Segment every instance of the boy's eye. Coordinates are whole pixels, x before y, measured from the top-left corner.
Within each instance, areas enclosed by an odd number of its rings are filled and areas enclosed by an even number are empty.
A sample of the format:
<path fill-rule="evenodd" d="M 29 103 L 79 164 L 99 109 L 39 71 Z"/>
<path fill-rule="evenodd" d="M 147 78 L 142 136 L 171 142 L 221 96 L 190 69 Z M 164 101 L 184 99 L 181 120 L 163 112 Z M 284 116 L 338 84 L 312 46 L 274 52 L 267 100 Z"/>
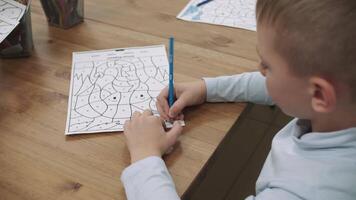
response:
<path fill-rule="evenodd" d="M 262 70 L 263 69 L 264 70 L 269 68 L 267 65 L 262 62 L 260 62 L 260 66 Z"/>

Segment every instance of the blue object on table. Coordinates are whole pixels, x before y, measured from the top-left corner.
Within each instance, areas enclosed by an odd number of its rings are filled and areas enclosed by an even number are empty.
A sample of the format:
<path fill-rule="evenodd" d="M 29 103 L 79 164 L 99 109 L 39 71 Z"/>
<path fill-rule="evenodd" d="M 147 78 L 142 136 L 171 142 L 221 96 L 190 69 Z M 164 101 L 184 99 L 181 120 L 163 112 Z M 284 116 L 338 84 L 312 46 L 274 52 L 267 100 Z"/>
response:
<path fill-rule="evenodd" d="M 203 5 L 212 1 L 214 0 L 206 0 L 204 1 L 203 1 L 197 4 L 197 7 L 199 7 Z"/>
<path fill-rule="evenodd" d="M 169 107 L 171 107 L 173 105 L 174 101 L 174 94 L 173 71 L 173 67 L 174 49 L 174 39 L 175 38 L 171 37 L 169 39 L 169 94 L 168 99 Z"/>

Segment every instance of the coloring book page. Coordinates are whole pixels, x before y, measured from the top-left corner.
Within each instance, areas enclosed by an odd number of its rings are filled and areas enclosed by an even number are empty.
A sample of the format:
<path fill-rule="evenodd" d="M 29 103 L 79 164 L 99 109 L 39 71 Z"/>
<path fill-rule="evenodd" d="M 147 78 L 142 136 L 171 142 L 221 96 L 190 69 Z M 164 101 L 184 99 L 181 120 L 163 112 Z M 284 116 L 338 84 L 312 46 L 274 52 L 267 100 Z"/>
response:
<path fill-rule="evenodd" d="M 20 22 L 16 21 L 13 21 L 3 17 L 3 16 L 0 15 L 0 43 L 5 39 L 18 24 Z"/>
<path fill-rule="evenodd" d="M 6 18 L 15 21 L 20 21 L 21 17 L 24 15 L 26 8 L 26 6 L 13 0 L 0 0 L 0 15 L 1 15 Z"/>
<path fill-rule="evenodd" d="M 81 52 L 74 52 L 73 55 L 71 82 L 68 106 L 68 113 L 66 131 L 66 135 L 73 134 L 102 132 L 123 131 L 123 126 L 126 120 L 130 119 L 132 114 L 136 111 L 142 112 L 146 109 L 156 111 L 156 98 L 162 89 L 168 85 L 169 75 L 169 66 L 164 44 L 156 46 L 138 47 L 104 50 Z"/>
<path fill-rule="evenodd" d="M 24 14 L 26 9 L 26 6 L 12 0 L 0 0 L 0 43 L 14 30 L 19 23 L 19 22 L 21 18 Z"/>
<path fill-rule="evenodd" d="M 215 0 L 197 7 L 197 3 L 198 4 L 204 0 L 191 0 L 185 8 L 178 14 L 177 18 L 188 21 L 199 22 L 226 26 L 245 29 L 249 30 L 256 31 L 256 25 L 255 12 L 256 0 Z"/>

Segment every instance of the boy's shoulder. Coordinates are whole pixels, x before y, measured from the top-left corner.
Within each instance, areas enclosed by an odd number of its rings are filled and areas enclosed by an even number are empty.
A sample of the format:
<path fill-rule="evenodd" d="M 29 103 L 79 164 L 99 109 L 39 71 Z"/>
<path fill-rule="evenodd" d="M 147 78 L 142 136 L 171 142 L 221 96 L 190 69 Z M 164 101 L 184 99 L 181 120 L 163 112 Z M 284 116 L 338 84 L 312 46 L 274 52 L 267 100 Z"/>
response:
<path fill-rule="evenodd" d="M 302 134 L 303 127 L 300 126 L 298 119 L 294 119 L 288 124 L 277 134 L 273 140 L 271 151 L 267 159 L 263 169 L 257 182 L 257 188 L 261 191 L 267 188 L 279 188 L 297 194 L 305 199 L 353 199 L 356 195 L 356 165 L 356 128 L 327 133 L 312 133 Z"/>

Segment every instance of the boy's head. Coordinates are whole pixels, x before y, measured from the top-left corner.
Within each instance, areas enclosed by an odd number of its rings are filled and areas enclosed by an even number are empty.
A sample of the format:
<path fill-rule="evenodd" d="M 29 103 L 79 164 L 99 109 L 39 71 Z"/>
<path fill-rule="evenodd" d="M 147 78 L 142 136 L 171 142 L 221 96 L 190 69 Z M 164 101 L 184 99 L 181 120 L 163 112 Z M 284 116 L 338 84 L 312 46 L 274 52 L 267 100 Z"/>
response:
<path fill-rule="evenodd" d="M 291 81 L 288 83 L 272 83 L 268 84 L 268 70 L 266 73 L 267 83 L 272 91 L 274 86 L 289 88 L 294 89 L 308 88 L 308 91 L 291 91 L 293 95 L 304 96 L 296 102 L 289 103 L 307 102 L 311 102 L 311 107 L 300 112 L 291 110 L 290 114 L 300 117 L 309 117 L 313 109 L 317 111 L 326 111 L 319 107 L 312 107 L 320 104 L 337 102 L 335 104 L 349 102 L 355 104 L 356 100 L 356 0 L 257 0 L 256 11 L 258 27 L 258 50 L 262 58 L 262 69 L 268 65 L 273 75 L 273 68 L 282 66 L 286 67 L 286 72 L 302 82 Z M 324 101 L 326 97 L 326 102 L 321 102 L 316 100 Z M 316 88 L 312 90 L 311 86 Z M 320 86 L 322 90 L 318 90 Z"/>

